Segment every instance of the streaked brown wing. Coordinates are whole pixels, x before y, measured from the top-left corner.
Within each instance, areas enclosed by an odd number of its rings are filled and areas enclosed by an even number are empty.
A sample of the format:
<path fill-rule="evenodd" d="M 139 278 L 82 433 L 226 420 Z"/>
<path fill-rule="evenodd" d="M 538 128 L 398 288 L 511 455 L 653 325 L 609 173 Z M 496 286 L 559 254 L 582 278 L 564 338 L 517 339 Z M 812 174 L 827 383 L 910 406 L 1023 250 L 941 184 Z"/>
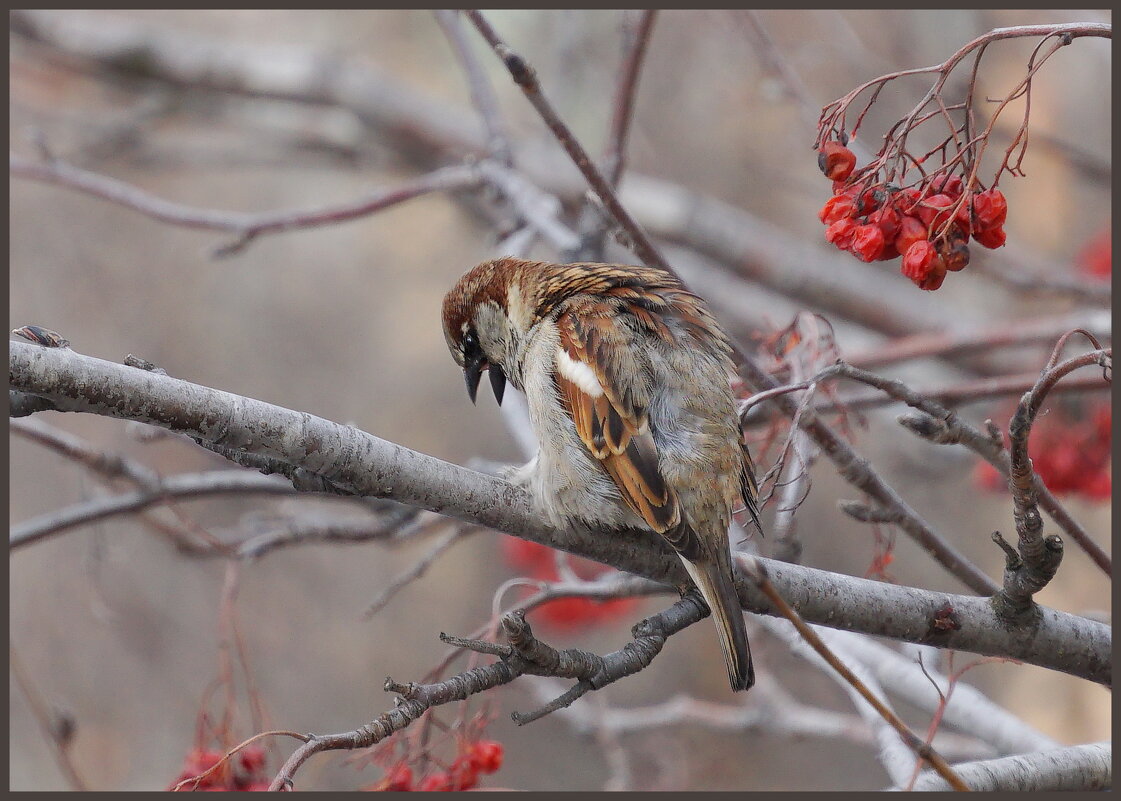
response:
<path fill-rule="evenodd" d="M 632 358 L 630 342 L 624 338 L 629 335 L 613 323 L 611 307 L 592 304 L 560 314 L 557 321 L 560 336 L 555 379 L 561 397 L 572 417 L 578 435 L 615 483 L 625 503 L 655 531 L 664 534 L 677 528 L 682 519 L 677 495 L 666 483 L 659 470 L 657 451 L 648 427 L 647 408 L 648 396 L 633 364 L 624 364 L 622 360 Z"/>

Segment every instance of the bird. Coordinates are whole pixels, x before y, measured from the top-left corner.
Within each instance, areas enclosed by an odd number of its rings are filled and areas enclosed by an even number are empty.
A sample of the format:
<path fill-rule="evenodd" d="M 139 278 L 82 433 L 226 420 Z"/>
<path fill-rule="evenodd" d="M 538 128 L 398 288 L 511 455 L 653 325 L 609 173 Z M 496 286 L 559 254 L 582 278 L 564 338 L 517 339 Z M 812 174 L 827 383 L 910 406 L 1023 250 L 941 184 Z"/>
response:
<path fill-rule="evenodd" d="M 442 322 L 448 349 L 463 371 L 469 398 L 474 404 L 483 370 L 487 372 L 497 402 L 501 405 L 507 381 L 524 394 L 539 450 L 526 465 L 507 470 L 502 477 L 528 491 L 537 510 L 556 528 L 577 523 L 600 530 L 625 527 L 653 531 L 671 545 L 713 615 L 732 691 L 747 690 L 754 682 L 754 672 L 741 604 L 735 589 L 727 534 L 733 512 L 743 507 L 759 527 L 758 490 L 752 460 L 744 443 L 730 383 L 734 371 L 730 341 L 703 301 L 666 270 L 645 266 L 593 263 L 560 264 L 507 257 L 482 262 L 464 274 L 443 299 Z"/>

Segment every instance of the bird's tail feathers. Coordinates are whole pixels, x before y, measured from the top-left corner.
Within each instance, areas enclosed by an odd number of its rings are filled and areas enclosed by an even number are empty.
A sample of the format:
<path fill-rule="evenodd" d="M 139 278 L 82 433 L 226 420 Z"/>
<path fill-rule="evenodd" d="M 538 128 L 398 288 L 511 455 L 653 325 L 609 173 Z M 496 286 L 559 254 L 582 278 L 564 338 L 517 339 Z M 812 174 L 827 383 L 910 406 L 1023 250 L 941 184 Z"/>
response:
<path fill-rule="evenodd" d="M 727 666 L 730 684 L 734 691 L 746 690 L 754 684 L 754 673 L 742 608 L 734 587 L 729 559 L 709 559 L 693 562 L 682 556 L 682 561 L 710 609 L 718 631 L 721 646 Z"/>

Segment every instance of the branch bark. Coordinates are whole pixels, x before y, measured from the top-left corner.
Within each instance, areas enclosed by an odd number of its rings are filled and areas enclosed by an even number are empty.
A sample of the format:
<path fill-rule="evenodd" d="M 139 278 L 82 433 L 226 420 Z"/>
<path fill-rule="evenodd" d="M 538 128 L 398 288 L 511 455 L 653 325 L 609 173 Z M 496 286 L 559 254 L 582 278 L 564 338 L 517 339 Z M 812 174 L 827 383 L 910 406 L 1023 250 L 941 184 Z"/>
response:
<path fill-rule="evenodd" d="M 498 479 L 412 451 L 344 425 L 256 400 L 61 349 L 10 341 L 10 385 L 15 389 L 48 398 L 61 410 L 86 412 L 161 426 L 228 447 L 297 464 L 359 494 L 392 499 L 573 553 L 668 585 L 684 582 L 682 564 L 662 540 L 643 532 L 623 530 L 604 533 L 576 528 L 557 530 L 543 523 L 525 492 Z M 987 655 L 1009 657 L 1109 685 L 1111 681 L 1111 631 L 1105 624 L 1043 607 L 1030 621 L 1011 626 L 999 621 L 987 598 L 947 595 L 761 559 L 781 596 L 808 622 Z M 745 609 L 775 615 L 773 605 L 751 581 L 741 578 L 736 585 Z"/>

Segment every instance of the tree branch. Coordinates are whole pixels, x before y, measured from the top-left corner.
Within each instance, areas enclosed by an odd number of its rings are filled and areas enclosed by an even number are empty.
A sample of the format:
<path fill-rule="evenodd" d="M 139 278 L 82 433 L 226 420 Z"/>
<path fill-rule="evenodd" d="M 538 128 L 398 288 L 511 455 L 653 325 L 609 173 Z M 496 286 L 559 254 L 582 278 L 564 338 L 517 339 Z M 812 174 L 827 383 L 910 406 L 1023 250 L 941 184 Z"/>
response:
<path fill-rule="evenodd" d="M 62 350 L 11 341 L 9 379 L 13 388 L 52 399 L 60 408 L 144 422 L 302 466 L 360 494 L 388 498 L 570 552 L 664 584 L 681 585 L 687 580 L 679 559 L 662 540 L 640 531 L 614 530 L 610 536 L 577 527 L 561 530 L 545 525 L 525 492 L 500 480 L 401 447 L 355 429 L 306 414 L 154 373 Z M 1033 619 L 1015 627 L 998 620 L 987 599 L 953 595 L 891 585 L 762 559 L 780 595 L 809 622 L 988 655 L 1009 657 L 1106 684 L 1111 684 L 1111 632 L 1105 624 L 1042 607 Z M 745 609 L 774 615 L 774 606 L 751 582 L 741 579 L 736 586 Z M 951 608 L 953 625 L 947 626 L 943 609 Z"/>

